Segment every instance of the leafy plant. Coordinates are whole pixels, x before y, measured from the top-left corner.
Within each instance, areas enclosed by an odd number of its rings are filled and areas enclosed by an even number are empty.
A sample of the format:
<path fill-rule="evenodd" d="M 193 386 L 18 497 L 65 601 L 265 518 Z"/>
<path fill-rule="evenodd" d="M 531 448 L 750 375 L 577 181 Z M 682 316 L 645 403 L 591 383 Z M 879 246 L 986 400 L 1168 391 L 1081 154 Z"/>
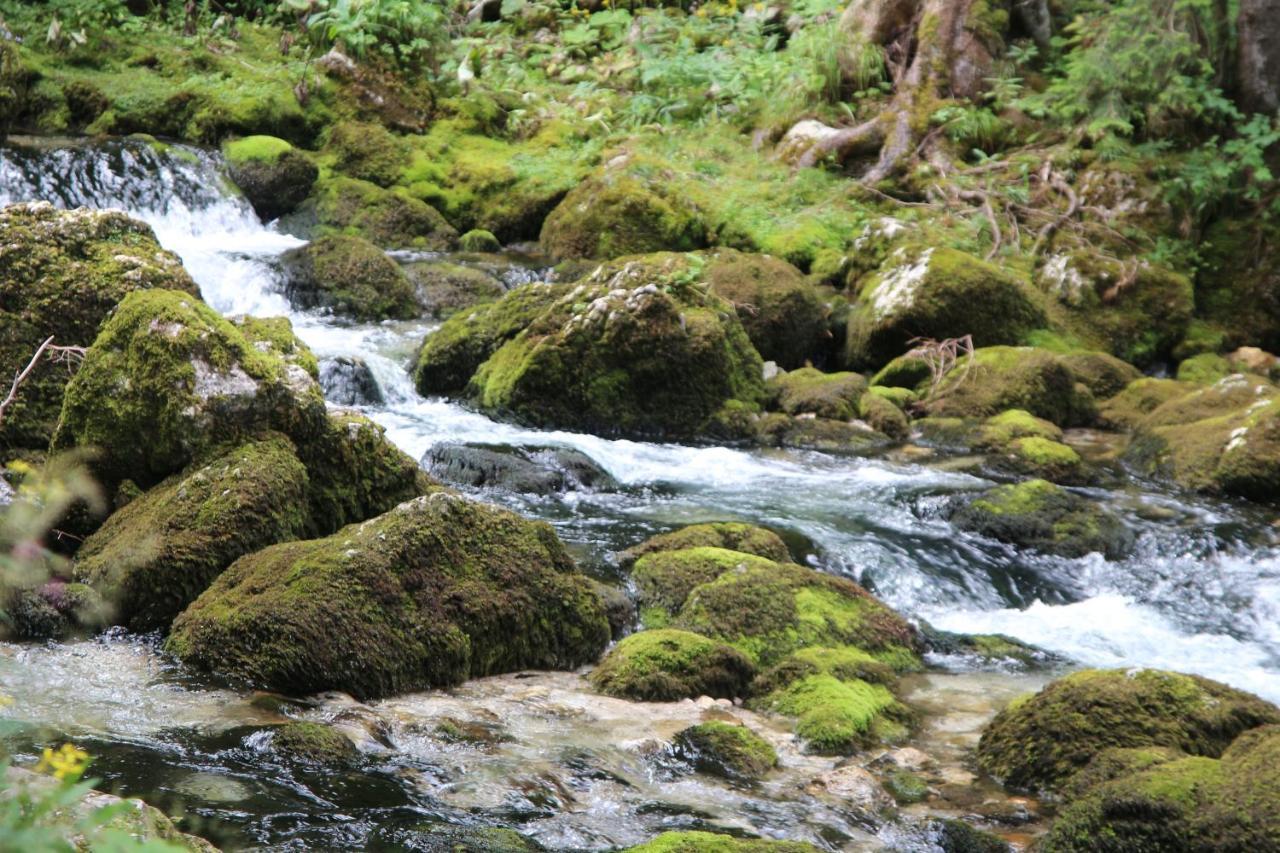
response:
<path fill-rule="evenodd" d="M 447 19 L 444 6 L 432 0 L 282 0 L 285 6 L 298 12 L 309 13 L 305 20 L 305 27 L 320 47 L 338 46 L 359 59 L 379 55 L 405 66 L 414 67 L 421 66 L 446 39 Z"/>

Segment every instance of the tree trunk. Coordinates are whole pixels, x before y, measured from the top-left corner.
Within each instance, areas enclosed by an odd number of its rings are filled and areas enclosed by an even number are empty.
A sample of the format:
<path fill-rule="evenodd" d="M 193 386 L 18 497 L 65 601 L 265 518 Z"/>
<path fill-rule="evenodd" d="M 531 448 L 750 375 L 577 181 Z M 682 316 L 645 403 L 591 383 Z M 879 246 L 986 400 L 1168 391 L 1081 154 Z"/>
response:
<path fill-rule="evenodd" d="M 1241 101 L 1246 110 L 1264 113 L 1276 113 L 1280 108 L 1280 0 L 1240 0 L 1238 22 L 1239 61 L 1238 66 Z"/>

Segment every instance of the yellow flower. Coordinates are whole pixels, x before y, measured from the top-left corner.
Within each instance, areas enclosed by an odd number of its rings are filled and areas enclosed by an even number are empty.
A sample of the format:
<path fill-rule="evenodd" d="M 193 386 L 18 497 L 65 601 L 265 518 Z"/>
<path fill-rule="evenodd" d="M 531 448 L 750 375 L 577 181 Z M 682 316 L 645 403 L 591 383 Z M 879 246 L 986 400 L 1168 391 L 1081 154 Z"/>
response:
<path fill-rule="evenodd" d="M 49 772 L 60 781 L 69 779 L 73 781 L 78 780 L 87 768 L 90 758 L 88 753 L 72 744 L 66 742 L 56 751 L 48 747 L 44 748 L 41 760 L 35 768 L 37 772 Z"/>

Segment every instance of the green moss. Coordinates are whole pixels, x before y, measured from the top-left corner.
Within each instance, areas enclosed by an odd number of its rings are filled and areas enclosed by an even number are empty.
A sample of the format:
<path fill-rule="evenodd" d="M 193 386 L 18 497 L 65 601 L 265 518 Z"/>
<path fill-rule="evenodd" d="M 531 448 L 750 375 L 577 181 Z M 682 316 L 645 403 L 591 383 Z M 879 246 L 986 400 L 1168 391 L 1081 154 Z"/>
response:
<path fill-rule="evenodd" d="M 364 699 L 459 683 L 466 679 L 527 668 L 573 668 L 595 659 L 609 638 L 609 626 L 599 598 L 547 524 L 527 521 L 511 513 L 440 491 L 402 504 L 375 520 L 345 528 L 329 538 L 275 545 L 239 559 L 175 621 L 166 647 L 188 664 L 274 690 L 294 694 L 339 689 Z"/>
<path fill-rule="evenodd" d="M 0 211 L 0 231 L 5 235 L 0 248 L 0 374 L 10 379 L 27 366 L 40 344 L 51 335 L 60 346 L 88 346 L 97 337 L 99 326 L 129 292 L 151 288 L 182 290 L 195 300 L 199 291 L 175 255 L 160 248 L 149 227 L 116 211 L 60 211 L 42 203 L 10 206 Z M 47 361 L 35 367 L 0 424 L 0 449 L 46 449 L 62 406 L 68 370 Z"/>
<path fill-rule="evenodd" d="M 406 166 L 408 157 L 408 145 L 393 135 L 378 123 L 346 121 L 335 124 L 327 131 L 324 152 L 332 157 L 334 168 L 347 176 L 383 187 L 389 187 L 395 183 Z"/>
<path fill-rule="evenodd" d="M 1210 385 L 1227 376 L 1233 372 L 1226 358 L 1215 353 L 1203 353 L 1184 360 L 1179 364 L 1177 372 L 1177 381 L 1199 385 Z"/>
<path fill-rule="evenodd" d="M 734 698 L 744 695 L 756 669 L 744 655 L 725 644 L 682 630 L 661 629 L 643 631 L 623 639 L 589 676 L 595 688 L 606 694 L 644 701 L 670 701 L 707 695 L 719 698 Z"/>
<path fill-rule="evenodd" d="M 1096 399 L 1104 400 L 1118 393 L 1131 383 L 1141 378 L 1142 374 L 1137 368 L 1107 353 L 1074 351 L 1063 355 L 1060 359 L 1076 377 L 1079 382 L 1086 386 Z"/>
<path fill-rule="evenodd" d="M 868 388 L 869 393 L 887 400 L 899 409 L 905 410 L 919 399 L 918 393 L 909 388 L 878 385 L 874 385 Z"/>
<path fill-rule="evenodd" d="M 815 853 L 817 848 L 803 842 L 774 841 L 746 839 L 700 831 L 666 832 L 644 844 L 628 848 L 624 853 Z"/>
<path fill-rule="evenodd" d="M 773 747 L 760 736 L 744 726 L 720 721 L 709 721 L 683 730 L 676 735 L 674 742 L 676 754 L 692 764 L 700 771 L 735 779 L 756 779 L 778 765 L 778 756 Z"/>
<path fill-rule="evenodd" d="M 813 675 L 801 679 L 761 700 L 760 704 L 777 712 L 797 718 L 795 732 L 807 742 L 808 748 L 820 754 L 844 755 L 881 741 L 897 741 L 903 739 L 910 714 L 886 687 L 857 680 L 841 680 L 829 675 Z"/>
<path fill-rule="evenodd" d="M 383 248 L 447 251 L 456 246 L 457 232 L 435 209 L 401 190 L 385 189 L 369 182 L 348 178 L 335 177 L 320 180 L 313 195 L 311 212 L 318 223 L 317 233 L 359 236 Z"/>
<path fill-rule="evenodd" d="M 296 149 L 288 142 L 273 136 L 255 135 L 227 142 L 223 147 L 224 155 L 230 165 L 238 166 L 250 163 L 275 163 L 281 156 Z"/>
<path fill-rule="evenodd" d="M 795 682 L 812 675 L 829 675 L 841 681 L 862 681 L 894 687 L 899 672 L 919 669 L 919 658 L 900 661 L 884 654 L 874 655 L 852 646 L 830 647 L 810 646 L 797 651 L 758 676 L 752 688 L 754 695 L 770 695 Z"/>
<path fill-rule="evenodd" d="M 876 387 L 894 387 L 912 390 L 919 390 L 921 386 L 929 381 L 932 375 L 932 371 L 928 363 L 922 358 L 911 356 L 899 356 L 880 369 L 871 379 L 871 386 Z"/>
<path fill-rule="evenodd" d="M 634 564 L 637 559 L 647 554 L 696 548 L 714 548 L 754 555 L 778 562 L 791 561 L 791 555 L 785 542 L 775 532 L 753 525 L 740 522 L 712 522 L 687 526 L 675 531 L 654 536 L 619 554 L 619 561 L 624 567 Z"/>
<path fill-rule="evenodd" d="M 1078 557 L 1097 551 L 1113 559 L 1122 556 L 1132 544 L 1133 535 L 1116 516 L 1088 500 L 1040 478 L 994 488 L 960 508 L 952 517 L 952 522 L 960 528 L 1024 547 L 1069 557 Z"/>
<path fill-rule="evenodd" d="M 946 374 L 929 406 L 929 414 L 950 417 L 989 417 L 1010 409 L 1021 409 L 1063 427 L 1076 426 L 1091 422 L 1095 414 L 1094 398 L 1059 355 L 1027 347 L 987 347 L 976 351 L 972 357 L 963 358 Z"/>
<path fill-rule="evenodd" d="M 975 445 L 983 448 L 1002 449 L 1008 446 L 1016 439 L 1034 437 L 1057 443 L 1061 439 L 1063 434 L 1061 429 L 1051 422 L 1036 417 L 1021 409 L 1011 409 L 989 418 L 985 420 L 979 430 Z"/>
<path fill-rule="evenodd" d="M 806 367 L 780 374 L 769 382 L 769 389 L 775 399 L 777 408 L 789 415 L 812 414 L 825 418 L 840 420 L 850 420 L 858 414 L 858 403 L 867 389 L 867 382 L 860 374 L 847 372 L 828 374 L 811 367 Z"/>
<path fill-rule="evenodd" d="M 287 142 L 276 137 L 257 135 L 225 143 L 223 150 L 232 180 L 245 194 L 257 213 L 265 220 L 271 220 L 293 211 L 307 198 L 318 175 L 318 168 L 304 155 Z"/>
<path fill-rule="evenodd" d="M 461 236 L 458 247 L 465 252 L 478 253 L 494 253 L 501 250 L 501 244 L 492 232 L 482 229 L 472 229 Z"/>
<path fill-rule="evenodd" d="M 241 315 L 230 318 L 250 343 L 259 349 L 279 357 L 289 364 L 295 365 L 314 378 L 318 378 L 319 372 L 318 361 L 310 350 L 294 333 L 290 320 L 285 317 L 259 318 L 245 315 Z"/>
<path fill-rule="evenodd" d="M 1133 428 L 1151 412 L 1166 402 L 1185 396 L 1193 390 L 1194 386 L 1174 380 L 1145 377 L 1131 382 L 1122 390 L 1103 403 L 1099 408 L 1099 419 L 1106 425 L 1119 428 Z"/>
<path fill-rule="evenodd" d="M 899 804 L 906 805 L 922 802 L 929 797 L 929 787 L 926 781 L 916 774 L 903 770 L 890 772 L 885 780 L 885 787 Z"/>
<path fill-rule="evenodd" d="M 638 590 L 638 602 L 645 616 L 654 616 L 653 609 L 661 610 L 665 614 L 659 619 L 668 620 L 681 610 L 690 592 L 696 587 L 714 580 L 722 574 L 738 567 L 752 565 L 771 566 L 774 562 L 761 557 L 716 547 L 701 546 L 677 550 L 663 550 L 647 554 L 636 560 L 631 574 Z"/>
<path fill-rule="evenodd" d="M 711 292 L 730 302 L 735 308 L 749 338 L 763 359 L 776 362 L 783 369 L 790 370 L 819 359 L 828 343 L 827 310 L 813 285 L 793 266 L 782 260 L 764 255 L 747 254 L 730 249 L 721 249 L 709 254 L 703 274 Z"/>
<path fill-rule="evenodd" d="M 286 293 L 293 304 L 303 308 L 325 308 L 336 314 L 366 321 L 414 318 L 419 312 L 413 286 L 400 266 L 375 245 L 359 237 L 340 235 L 322 237 L 303 247 L 290 250 L 280 257 L 285 275 Z"/>
<path fill-rule="evenodd" d="M 307 474 L 288 439 L 277 435 L 262 441 L 254 441 L 166 480 L 110 516 L 77 552 L 74 570 L 76 578 L 94 587 L 112 607 L 115 621 L 135 631 L 163 630 L 237 558 L 267 546 L 299 537 L 307 528 Z"/>
<path fill-rule="evenodd" d="M 1280 260 L 1276 225 L 1267 217 L 1256 217 L 1243 214 L 1217 220 L 1206 232 L 1200 246 L 1204 262 L 1196 281 L 1196 297 L 1199 314 L 1206 323 L 1198 331 L 1200 351 L 1214 352 L 1227 351 L 1243 345 L 1258 346 L 1272 352 L 1280 351 Z"/>
<path fill-rule="evenodd" d="M 553 259 L 591 258 L 607 260 L 623 256 L 662 251 L 687 251 L 702 248 L 708 243 L 705 228 L 685 200 L 660 185 L 649 185 L 634 177 L 607 171 L 575 187 L 545 220 L 539 237 L 543 251 Z"/>
<path fill-rule="evenodd" d="M 446 318 L 462 310 L 501 298 L 507 292 L 502 282 L 484 270 L 440 260 L 408 262 L 403 268 L 414 288 L 417 302 L 425 312 L 437 317 Z"/>
<path fill-rule="evenodd" d="M 1000 713 L 985 730 L 977 750 L 978 766 L 1015 788 L 1055 789 L 1107 748 L 1171 747 L 1191 755 L 1217 757 L 1240 733 L 1257 726 L 1280 721 L 1280 709 L 1252 695 L 1197 676 L 1150 670 L 1132 672 L 1087 670 L 1056 680 L 1034 697 Z"/>
<path fill-rule="evenodd" d="M 345 736 L 330 726 L 312 722 L 296 721 L 281 725 L 272 729 L 272 746 L 277 752 L 293 759 L 315 764 L 340 765 L 352 763 L 360 755 L 353 743 Z"/>
<path fill-rule="evenodd" d="M 906 438 L 910 431 L 910 421 L 906 414 L 896 405 L 880 395 L 867 393 L 863 395 L 859 403 L 859 416 L 870 426 L 877 431 L 894 439 L 900 440 Z"/>

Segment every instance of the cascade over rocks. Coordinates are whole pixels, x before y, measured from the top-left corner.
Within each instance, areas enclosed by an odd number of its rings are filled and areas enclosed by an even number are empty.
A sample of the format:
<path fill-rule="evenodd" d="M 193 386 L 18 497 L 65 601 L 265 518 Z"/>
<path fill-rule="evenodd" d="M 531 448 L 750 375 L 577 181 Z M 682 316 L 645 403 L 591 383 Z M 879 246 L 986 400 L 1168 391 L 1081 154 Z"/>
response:
<path fill-rule="evenodd" d="M 548 495 L 569 491 L 616 491 L 620 486 L 612 476 L 584 453 L 573 448 L 442 443 L 431 446 L 422 459 L 423 467 L 443 482 L 477 488 L 491 488 L 520 493 Z"/>

